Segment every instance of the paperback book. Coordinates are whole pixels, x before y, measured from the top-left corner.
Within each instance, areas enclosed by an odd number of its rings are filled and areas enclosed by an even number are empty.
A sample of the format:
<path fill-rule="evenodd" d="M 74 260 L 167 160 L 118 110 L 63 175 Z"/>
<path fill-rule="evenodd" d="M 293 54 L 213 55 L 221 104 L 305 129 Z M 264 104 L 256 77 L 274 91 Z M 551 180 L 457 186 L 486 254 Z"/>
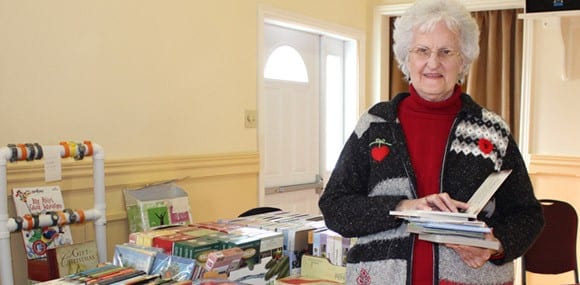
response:
<path fill-rule="evenodd" d="M 26 215 L 37 215 L 49 212 L 63 211 L 65 209 L 62 194 L 59 186 L 45 186 L 41 187 L 12 188 L 12 196 L 17 216 L 22 217 Z M 21 230 L 22 234 L 27 258 L 32 259 L 44 258 L 48 249 L 54 248 L 58 246 L 72 244 L 73 242 L 70 229 L 67 223 L 62 225 L 50 226 L 28 230 Z"/>
<path fill-rule="evenodd" d="M 95 241 L 88 241 L 90 242 L 77 243 L 69 245 L 60 246 L 53 249 L 49 249 L 47 253 L 47 260 L 55 260 L 58 270 L 58 276 L 61 277 L 82 272 L 91 269 L 96 268 L 99 262 L 96 243 Z"/>
<path fill-rule="evenodd" d="M 485 234 L 490 233 L 491 230 L 484 222 L 477 220 L 477 216 L 505 180 L 510 174 L 512 170 L 503 170 L 505 171 L 494 172 L 488 176 L 468 201 L 469 207 L 465 212 L 448 212 L 419 210 L 403 211 L 391 211 L 390 214 L 398 217 L 407 220 L 407 232 L 419 234 L 419 239 L 439 243 L 446 243 L 468 245 L 498 250 L 500 246 L 499 241 L 485 240 Z"/>

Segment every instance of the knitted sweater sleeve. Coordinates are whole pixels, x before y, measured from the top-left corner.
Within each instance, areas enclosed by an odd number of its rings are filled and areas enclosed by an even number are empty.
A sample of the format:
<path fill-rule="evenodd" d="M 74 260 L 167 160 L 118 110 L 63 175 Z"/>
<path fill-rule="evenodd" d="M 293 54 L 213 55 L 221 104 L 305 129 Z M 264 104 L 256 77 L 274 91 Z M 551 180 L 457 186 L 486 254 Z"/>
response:
<path fill-rule="evenodd" d="M 358 237 L 399 227 L 402 221 L 389 215 L 389 211 L 394 209 L 400 201 L 407 197 L 401 196 L 393 196 L 369 195 L 370 189 L 369 183 L 370 171 L 368 139 L 368 133 L 357 135 L 355 131 L 350 137 L 344 147 L 331 176 L 319 201 L 319 206 L 323 215 L 328 228 L 346 237 Z"/>
<path fill-rule="evenodd" d="M 493 228 L 494 234 L 501 242 L 505 253 L 504 258 L 493 262 L 499 264 L 510 261 L 523 255 L 536 239 L 539 235 L 544 225 L 544 219 L 540 203 L 535 196 L 531 181 L 524 162 L 520 153 L 512 137 L 510 135 L 510 142 L 506 154 L 502 168 L 507 169 L 512 169 L 512 172 L 495 195 L 495 202 L 496 209 L 491 217 L 480 217 L 484 220 Z"/>

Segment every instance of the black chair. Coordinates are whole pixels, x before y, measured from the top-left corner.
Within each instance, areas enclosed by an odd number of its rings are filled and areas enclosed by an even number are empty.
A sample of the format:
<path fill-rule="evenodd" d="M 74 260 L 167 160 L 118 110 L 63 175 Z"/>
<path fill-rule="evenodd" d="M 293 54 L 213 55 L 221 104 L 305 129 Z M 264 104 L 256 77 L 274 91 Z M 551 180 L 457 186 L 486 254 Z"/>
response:
<path fill-rule="evenodd" d="M 540 200 L 544 214 L 545 222 L 545 226 L 542 232 L 530 249 L 526 252 L 522 258 L 522 284 L 526 285 L 526 271 L 541 274 L 559 274 L 571 271 L 573 270 L 575 275 L 575 283 L 579 283 L 578 267 L 577 262 L 577 250 L 576 243 L 577 239 L 578 217 L 576 212 L 572 205 L 567 202 L 549 199 L 542 199 Z"/>
<path fill-rule="evenodd" d="M 248 210 L 240 214 L 238 217 L 243 217 L 255 215 L 265 213 L 273 212 L 277 211 L 281 211 L 281 209 L 273 207 L 257 207 Z"/>

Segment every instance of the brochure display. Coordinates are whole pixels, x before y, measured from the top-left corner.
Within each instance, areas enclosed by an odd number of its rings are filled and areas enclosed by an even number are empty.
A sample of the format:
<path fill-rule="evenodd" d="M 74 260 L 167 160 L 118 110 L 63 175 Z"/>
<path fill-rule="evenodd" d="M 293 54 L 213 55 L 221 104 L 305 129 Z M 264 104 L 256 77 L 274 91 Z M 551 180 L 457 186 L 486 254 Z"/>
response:
<path fill-rule="evenodd" d="M 51 146 L 42 146 L 37 143 L 13 144 L 0 148 L 0 252 L 0 279 L 3 284 L 14 284 L 12 265 L 12 254 L 10 244 L 10 232 L 15 232 L 75 223 L 83 223 L 87 221 L 94 221 L 95 233 L 99 262 L 105 262 L 107 258 L 107 251 L 106 244 L 107 240 L 106 231 L 104 173 L 104 151 L 100 146 L 89 141 L 76 143 L 70 142 L 61 142 L 57 145 Z M 94 209 L 68 209 L 54 211 L 31 216 L 19 216 L 12 218 L 8 218 L 7 183 L 7 164 L 21 161 L 48 160 L 58 160 L 60 168 L 60 159 L 73 158 L 78 161 L 91 156 L 93 169 Z M 45 173 L 48 166 L 45 162 Z"/>
<path fill-rule="evenodd" d="M 170 225 L 186 225 L 192 223 L 192 218 L 187 193 L 173 182 L 165 183 L 147 186 L 139 189 L 129 190 L 124 190 L 125 203 L 126 207 L 129 225 L 129 229 L 131 233 L 145 231 Z"/>

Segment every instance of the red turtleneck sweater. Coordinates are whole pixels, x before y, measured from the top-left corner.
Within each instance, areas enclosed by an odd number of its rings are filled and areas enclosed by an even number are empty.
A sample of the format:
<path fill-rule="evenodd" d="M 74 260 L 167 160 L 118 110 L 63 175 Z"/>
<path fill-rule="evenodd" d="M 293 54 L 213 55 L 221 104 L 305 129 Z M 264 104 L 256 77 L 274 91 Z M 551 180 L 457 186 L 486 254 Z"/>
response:
<path fill-rule="evenodd" d="M 432 102 L 422 99 L 411 84 L 410 89 L 411 95 L 403 100 L 399 106 L 398 116 L 405 134 L 408 149 L 415 174 L 418 197 L 423 197 L 427 195 L 440 192 L 440 177 L 447 139 L 454 120 L 461 107 L 460 95 L 461 91 L 460 86 L 456 86 L 453 95 L 445 101 L 437 102 Z M 433 285 L 434 257 L 432 243 L 416 239 L 414 245 L 412 265 L 412 285 Z"/>

